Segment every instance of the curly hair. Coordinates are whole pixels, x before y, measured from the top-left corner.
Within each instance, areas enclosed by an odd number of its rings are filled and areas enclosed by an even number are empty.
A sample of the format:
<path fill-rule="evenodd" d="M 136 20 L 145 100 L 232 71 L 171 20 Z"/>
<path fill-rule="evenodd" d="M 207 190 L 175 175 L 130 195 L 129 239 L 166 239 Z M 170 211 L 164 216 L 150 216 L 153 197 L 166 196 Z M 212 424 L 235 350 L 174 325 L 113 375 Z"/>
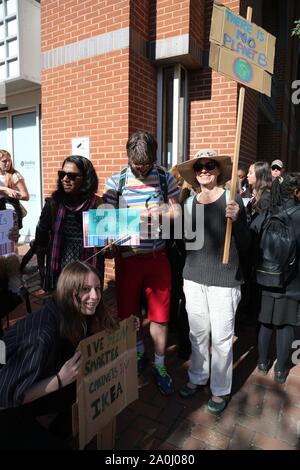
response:
<path fill-rule="evenodd" d="M 63 338 L 67 338 L 75 347 L 84 337 L 85 324 L 88 328 L 88 332 L 93 333 L 105 329 L 110 331 L 118 328 L 119 323 L 117 318 L 109 314 L 105 309 L 101 298 L 96 310 L 95 315 L 89 316 L 81 314 L 80 293 L 84 286 L 85 280 L 89 273 L 93 273 L 99 278 L 99 282 L 101 282 L 98 271 L 86 262 L 76 261 L 70 263 L 64 267 L 59 277 L 56 289 L 54 296 L 54 300 L 59 310 L 60 326 L 60 333 Z"/>
<path fill-rule="evenodd" d="M 280 211 L 280 208 L 284 208 L 288 200 L 294 198 L 298 203 L 297 194 L 300 190 L 300 175 L 296 173 L 286 173 L 283 177 L 279 178 L 275 178 L 272 185 L 270 207 L 272 212 Z"/>
<path fill-rule="evenodd" d="M 67 162 L 74 163 L 83 177 L 82 184 L 79 189 L 78 202 L 83 202 L 88 199 L 97 192 L 98 188 L 98 178 L 94 167 L 90 160 L 84 157 L 77 155 L 71 155 L 66 158 L 62 165 L 62 169 Z M 58 203 L 63 201 L 67 198 L 61 181 L 59 178 L 57 181 L 57 188 L 52 194 L 53 199 Z"/>
<path fill-rule="evenodd" d="M 129 164 L 134 164 L 138 165 L 149 164 L 154 163 L 157 159 L 156 153 L 157 151 L 157 143 L 153 135 L 149 132 L 137 131 L 130 136 L 127 142 L 126 147 L 128 158 Z"/>

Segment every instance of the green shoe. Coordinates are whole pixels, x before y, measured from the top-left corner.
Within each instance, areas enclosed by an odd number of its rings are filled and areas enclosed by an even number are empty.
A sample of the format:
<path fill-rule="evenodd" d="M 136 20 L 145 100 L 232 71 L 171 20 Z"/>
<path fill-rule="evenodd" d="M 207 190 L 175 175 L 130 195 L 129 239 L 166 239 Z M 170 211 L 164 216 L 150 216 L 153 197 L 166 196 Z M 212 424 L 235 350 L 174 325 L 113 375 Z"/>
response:
<path fill-rule="evenodd" d="M 216 414 L 218 414 L 224 411 L 225 407 L 226 409 L 227 402 L 224 398 L 222 401 L 223 402 L 216 402 L 211 399 L 208 402 L 207 406 L 207 410 L 211 413 Z"/>

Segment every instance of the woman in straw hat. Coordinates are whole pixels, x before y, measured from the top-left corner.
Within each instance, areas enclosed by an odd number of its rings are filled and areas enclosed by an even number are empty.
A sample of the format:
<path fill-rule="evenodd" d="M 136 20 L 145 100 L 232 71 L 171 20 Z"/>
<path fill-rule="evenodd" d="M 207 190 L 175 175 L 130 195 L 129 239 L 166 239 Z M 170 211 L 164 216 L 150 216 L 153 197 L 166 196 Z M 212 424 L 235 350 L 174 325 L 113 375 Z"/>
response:
<path fill-rule="evenodd" d="M 189 381 L 180 391 L 181 396 L 186 397 L 192 396 L 203 386 L 208 382 L 210 375 L 210 385 L 212 396 L 208 403 L 208 411 L 215 413 L 222 412 L 226 406 L 228 396 L 231 392 L 232 382 L 232 343 L 234 332 L 234 320 L 236 309 L 240 299 L 240 286 L 243 282 L 240 267 L 239 254 L 247 250 L 250 242 L 250 236 L 246 221 L 245 210 L 240 196 L 236 195 L 235 200 L 227 201 L 228 192 L 224 191 L 223 186 L 230 178 L 232 166 L 230 156 L 218 156 L 216 151 L 209 149 L 197 152 L 194 159 L 177 166 L 178 170 L 183 178 L 192 185 L 201 187 L 201 191 L 190 201 L 192 210 L 185 215 L 185 224 L 194 225 L 199 222 L 197 216 L 200 207 L 204 212 L 204 242 L 201 249 L 191 243 L 187 247 L 185 267 L 183 272 L 185 296 L 190 328 L 190 337 L 192 345 L 191 364 L 188 371 Z M 233 223 L 233 236 L 230 249 L 228 265 L 222 264 L 222 260 L 227 218 L 231 219 Z M 211 338 L 211 360 L 210 357 L 210 334 Z"/>

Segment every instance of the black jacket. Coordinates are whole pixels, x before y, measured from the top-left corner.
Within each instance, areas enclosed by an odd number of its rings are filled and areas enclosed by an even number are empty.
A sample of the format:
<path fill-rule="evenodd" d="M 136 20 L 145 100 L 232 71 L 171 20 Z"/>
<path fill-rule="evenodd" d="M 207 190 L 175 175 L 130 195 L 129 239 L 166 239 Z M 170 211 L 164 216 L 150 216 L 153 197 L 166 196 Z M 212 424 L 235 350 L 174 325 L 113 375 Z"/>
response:
<path fill-rule="evenodd" d="M 51 299 L 42 309 L 27 316 L 23 319 L 17 322 L 13 327 L 9 328 L 2 338 L 6 347 L 6 364 L 0 368 L 0 409 L 14 407 L 22 405 L 24 393 L 29 388 L 35 383 L 58 372 L 66 360 L 70 358 L 74 353 L 74 348 L 70 343 L 60 338 L 58 312 L 55 304 Z"/>
<path fill-rule="evenodd" d="M 298 210 L 291 214 L 290 218 L 291 217 L 295 232 L 298 248 L 298 271 L 296 277 L 287 285 L 285 289 L 272 290 L 267 288 L 263 289 L 263 294 L 271 296 L 275 298 L 290 298 L 295 300 L 300 301 L 300 205 L 294 199 L 290 199 L 286 204 L 286 208 L 292 207 L 296 205 L 299 206 Z M 251 231 L 253 235 L 253 251 L 257 250 L 258 237 L 263 223 L 267 215 L 268 215 L 266 211 L 263 211 L 253 220 L 250 226 Z M 253 253 L 254 257 L 255 260 L 255 253 Z"/>

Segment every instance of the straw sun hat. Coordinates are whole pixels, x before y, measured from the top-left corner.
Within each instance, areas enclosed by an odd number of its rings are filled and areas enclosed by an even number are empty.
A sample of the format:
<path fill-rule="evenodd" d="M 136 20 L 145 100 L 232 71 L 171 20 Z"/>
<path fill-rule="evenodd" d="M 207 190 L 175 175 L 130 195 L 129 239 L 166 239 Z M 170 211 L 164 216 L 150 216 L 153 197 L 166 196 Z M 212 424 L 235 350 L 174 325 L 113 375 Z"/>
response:
<path fill-rule="evenodd" d="M 193 159 L 177 165 L 177 169 L 181 176 L 190 184 L 194 187 L 200 186 L 196 178 L 196 174 L 193 168 L 194 164 L 199 160 L 203 158 L 207 158 L 212 159 L 218 162 L 220 169 L 221 173 L 218 177 L 218 185 L 222 185 L 231 179 L 232 164 L 230 156 L 218 155 L 217 151 L 213 149 L 205 149 L 197 151 Z"/>

